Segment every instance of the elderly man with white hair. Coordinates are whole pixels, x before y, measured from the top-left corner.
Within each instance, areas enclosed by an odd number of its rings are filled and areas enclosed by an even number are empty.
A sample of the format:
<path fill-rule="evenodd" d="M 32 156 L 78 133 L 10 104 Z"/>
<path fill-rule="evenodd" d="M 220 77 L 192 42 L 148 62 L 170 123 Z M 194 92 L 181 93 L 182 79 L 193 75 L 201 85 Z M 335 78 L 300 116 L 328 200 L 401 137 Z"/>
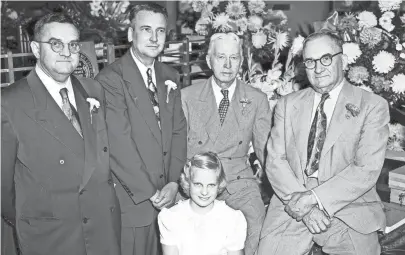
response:
<path fill-rule="evenodd" d="M 245 250 L 245 255 L 253 255 L 257 249 L 260 233 L 265 215 L 265 208 L 261 197 L 259 188 L 248 160 L 248 149 L 251 142 L 260 161 L 263 165 L 265 147 L 271 127 L 271 116 L 268 102 L 265 94 L 241 81 L 236 78 L 243 61 L 242 45 L 238 36 L 233 33 L 220 33 L 212 35 L 206 60 L 214 75 L 203 83 L 190 86 L 182 90 L 181 94 L 183 110 L 187 119 L 188 131 L 187 157 L 189 158 L 202 151 L 212 151 L 218 154 L 222 162 L 225 171 L 228 184 L 227 188 L 219 197 L 231 207 L 242 211 L 247 219 L 248 226 Z"/>

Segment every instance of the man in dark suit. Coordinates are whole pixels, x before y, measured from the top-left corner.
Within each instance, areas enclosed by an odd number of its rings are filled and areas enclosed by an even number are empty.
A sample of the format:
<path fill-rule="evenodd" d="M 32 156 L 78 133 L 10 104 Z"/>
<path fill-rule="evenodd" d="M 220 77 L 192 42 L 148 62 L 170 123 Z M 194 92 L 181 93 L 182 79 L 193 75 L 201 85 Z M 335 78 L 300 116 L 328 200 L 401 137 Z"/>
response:
<path fill-rule="evenodd" d="M 154 60 L 164 48 L 167 22 L 167 14 L 165 9 L 158 4 L 136 5 L 130 14 L 131 26 L 128 31 L 128 39 L 132 44 L 130 50 L 121 58 L 101 71 L 96 78 L 105 88 L 107 105 L 107 124 L 110 144 L 111 148 L 110 152 L 111 168 L 115 175 L 117 184 L 116 188 L 122 211 L 122 242 L 121 251 L 123 255 L 152 255 L 157 254 L 159 245 L 156 220 L 158 211 L 162 208 L 173 204 L 178 190 L 177 181 L 186 159 L 186 121 L 181 105 L 180 88 L 174 88 L 179 77 L 173 69 Z"/>
<path fill-rule="evenodd" d="M 2 148 L 1 161 L 2 216 L 15 225 L 22 254 L 43 255 L 48 254 L 103 255 L 120 254 L 120 207 L 116 196 L 109 165 L 108 145 L 104 105 L 104 93 L 102 87 L 94 80 L 75 77 L 71 74 L 78 65 L 80 48 L 79 33 L 71 19 L 61 14 L 48 14 L 39 20 L 35 26 L 34 39 L 31 43 L 32 51 L 37 59 L 35 69 L 25 78 L 2 90 L 1 101 L 2 136 L 1 144 Z"/>

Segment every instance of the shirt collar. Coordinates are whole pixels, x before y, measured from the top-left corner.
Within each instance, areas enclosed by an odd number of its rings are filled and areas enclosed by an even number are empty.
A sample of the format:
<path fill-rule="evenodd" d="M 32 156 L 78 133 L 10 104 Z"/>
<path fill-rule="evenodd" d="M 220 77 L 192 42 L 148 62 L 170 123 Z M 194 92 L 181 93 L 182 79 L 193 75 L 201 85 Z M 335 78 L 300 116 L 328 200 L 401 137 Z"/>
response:
<path fill-rule="evenodd" d="M 133 51 L 133 50 L 132 46 L 130 49 L 131 55 L 134 60 L 136 64 L 139 69 L 139 70 L 142 74 L 146 73 L 148 68 L 151 68 L 153 73 L 154 73 L 154 65 L 155 59 L 153 62 L 149 67 L 143 64 L 135 55 Z"/>
<path fill-rule="evenodd" d="M 344 82 L 344 78 L 339 85 L 332 89 L 329 93 L 330 99 L 334 100 L 338 100 L 337 99 L 342 89 Z M 321 97 L 322 95 L 321 93 L 315 92 L 315 94 L 317 97 Z"/>
<path fill-rule="evenodd" d="M 38 76 L 48 91 L 52 94 L 57 93 L 59 94 L 60 89 L 65 88 L 67 88 L 68 92 L 72 92 L 73 94 L 73 89 L 70 76 L 68 78 L 65 82 L 59 82 L 55 80 L 44 72 L 41 67 L 37 64 L 36 63 L 35 70 Z"/>
<path fill-rule="evenodd" d="M 216 82 L 214 78 L 212 78 L 212 87 L 214 91 L 214 94 L 218 95 L 222 95 L 221 91 L 222 89 Z M 230 92 L 228 94 L 229 96 L 230 101 L 235 91 L 236 87 L 237 80 L 235 79 L 231 85 L 227 90 Z"/>

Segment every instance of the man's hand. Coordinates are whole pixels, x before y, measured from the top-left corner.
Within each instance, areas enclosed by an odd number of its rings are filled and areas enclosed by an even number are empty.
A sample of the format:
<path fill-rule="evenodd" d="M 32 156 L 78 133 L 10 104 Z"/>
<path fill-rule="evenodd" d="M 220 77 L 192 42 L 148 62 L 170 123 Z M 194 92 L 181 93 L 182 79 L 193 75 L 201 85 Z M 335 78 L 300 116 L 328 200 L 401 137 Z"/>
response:
<path fill-rule="evenodd" d="M 313 208 L 309 213 L 304 216 L 302 220 L 312 234 L 318 234 L 322 232 L 324 232 L 329 228 L 331 223 L 329 219 L 325 214 L 325 213 L 321 211 L 318 207 L 313 207 Z"/>
<path fill-rule="evenodd" d="M 290 216 L 298 221 L 301 221 L 304 216 L 309 213 L 314 206 L 317 205 L 317 201 L 315 197 L 311 191 L 307 191 L 305 192 L 298 192 L 292 193 L 291 197 L 289 201 L 285 207 L 285 210 Z"/>
<path fill-rule="evenodd" d="M 178 184 L 174 182 L 170 182 L 164 186 L 156 198 L 152 200 L 152 203 L 155 208 L 159 210 L 166 207 L 173 205 L 175 202 L 176 197 L 178 190 Z"/>
<path fill-rule="evenodd" d="M 160 193 L 160 192 L 158 189 L 156 192 L 149 200 L 153 203 L 159 195 Z"/>

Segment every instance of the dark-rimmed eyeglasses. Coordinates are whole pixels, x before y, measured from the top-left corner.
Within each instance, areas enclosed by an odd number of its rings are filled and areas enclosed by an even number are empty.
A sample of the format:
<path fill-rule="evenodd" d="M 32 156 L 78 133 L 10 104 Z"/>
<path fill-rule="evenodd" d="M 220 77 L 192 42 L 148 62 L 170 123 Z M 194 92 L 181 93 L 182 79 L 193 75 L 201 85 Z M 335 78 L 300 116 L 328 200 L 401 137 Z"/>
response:
<path fill-rule="evenodd" d="M 38 41 L 35 42 L 41 43 L 45 43 L 50 44 L 51 48 L 55 53 L 58 53 L 62 52 L 66 44 L 58 40 L 54 40 L 52 39 L 46 42 Z M 79 52 L 81 48 L 81 44 L 78 42 L 68 42 L 70 43 L 66 43 L 70 52 L 70 53 L 75 54 Z"/>
<path fill-rule="evenodd" d="M 338 55 L 344 53 L 342 52 L 338 52 L 338 53 L 331 55 L 333 54 L 329 54 L 329 53 L 322 56 L 318 59 L 306 59 L 303 61 L 304 64 L 307 69 L 311 69 L 315 68 L 316 64 L 316 63 L 319 59 L 319 62 L 324 66 L 330 66 L 332 62 L 333 58 L 334 57 Z"/>

